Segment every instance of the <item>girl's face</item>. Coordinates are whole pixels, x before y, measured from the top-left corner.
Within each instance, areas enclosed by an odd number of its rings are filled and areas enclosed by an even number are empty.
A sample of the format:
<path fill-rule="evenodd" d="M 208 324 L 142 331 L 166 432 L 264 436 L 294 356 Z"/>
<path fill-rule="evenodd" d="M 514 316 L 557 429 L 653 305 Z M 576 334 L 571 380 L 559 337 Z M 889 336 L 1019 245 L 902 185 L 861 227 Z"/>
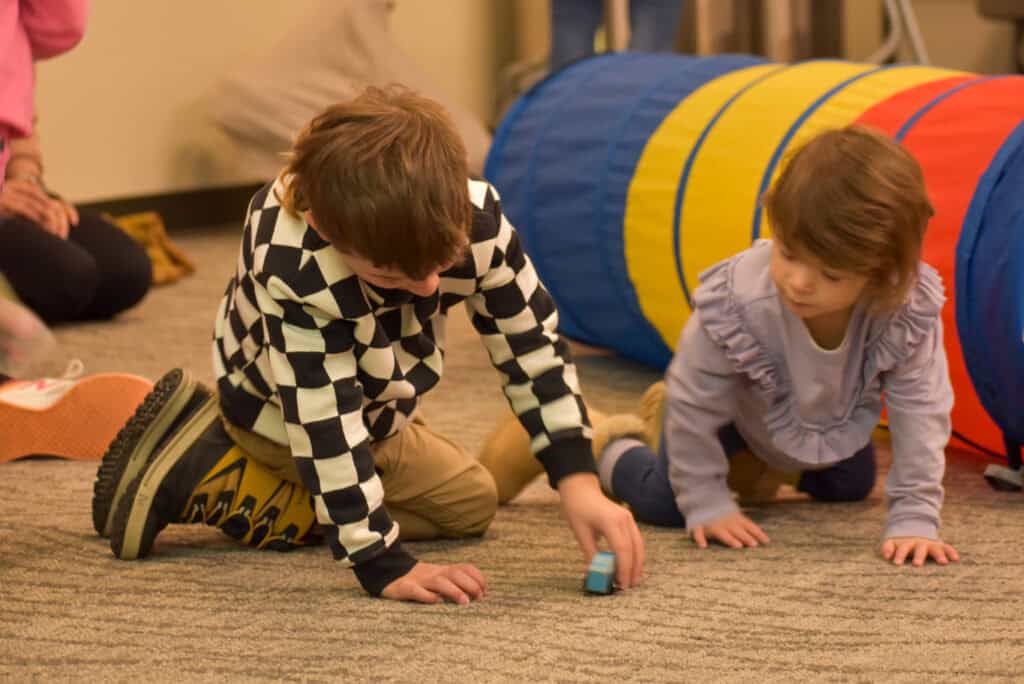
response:
<path fill-rule="evenodd" d="M 849 313 L 860 298 L 868 282 L 867 276 L 838 270 L 829 267 L 810 255 L 786 246 L 776 238 L 773 243 L 770 267 L 770 274 L 786 307 L 795 315 L 806 321 L 833 314 Z"/>

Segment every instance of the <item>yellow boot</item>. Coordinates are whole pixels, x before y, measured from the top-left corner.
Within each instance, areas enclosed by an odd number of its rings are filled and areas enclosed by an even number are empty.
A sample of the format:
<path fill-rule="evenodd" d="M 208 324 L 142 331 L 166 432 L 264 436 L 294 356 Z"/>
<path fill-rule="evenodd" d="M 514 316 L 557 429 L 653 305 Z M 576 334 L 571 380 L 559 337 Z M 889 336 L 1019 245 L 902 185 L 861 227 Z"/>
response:
<path fill-rule="evenodd" d="M 158 441 L 139 441 L 123 458 L 138 465 L 120 471 L 136 473 L 117 502 L 110 529 L 111 549 L 118 558 L 129 560 L 147 556 L 156 537 L 168 524 L 201 522 L 218 527 L 229 536 L 258 548 L 286 550 L 308 543 L 315 534 L 316 517 L 309 492 L 299 485 L 282 479 L 237 447 L 223 429 L 215 396 L 191 400 Z M 109 490 L 121 490 L 120 483 L 111 483 Z M 132 420 L 147 420 L 147 413 Z"/>

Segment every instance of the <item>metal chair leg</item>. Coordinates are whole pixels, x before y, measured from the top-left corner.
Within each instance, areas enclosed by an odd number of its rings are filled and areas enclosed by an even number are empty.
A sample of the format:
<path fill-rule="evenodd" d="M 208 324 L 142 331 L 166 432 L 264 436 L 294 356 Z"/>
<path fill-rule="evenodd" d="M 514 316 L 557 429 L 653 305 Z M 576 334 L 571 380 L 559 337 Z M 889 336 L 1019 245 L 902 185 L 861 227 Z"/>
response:
<path fill-rule="evenodd" d="M 984 473 L 984 476 L 992 488 L 1001 491 L 1021 491 L 1024 487 L 1024 470 L 1022 470 L 1022 456 L 1020 443 L 1004 435 L 1004 441 L 1007 457 L 1007 466 L 992 464 L 987 467 Z"/>
<path fill-rule="evenodd" d="M 889 32 L 882 44 L 876 51 L 867 58 L 868 62 L 881 64 L 887 62 L 895 56 L 903 39 L 903 32 L 906 31 L 915 62 L 922 64 L 931 64 L 924 40 L 919 28 L 913 8 L 909 0 L 884 0 L 883 5 L 888 20 Z"/>

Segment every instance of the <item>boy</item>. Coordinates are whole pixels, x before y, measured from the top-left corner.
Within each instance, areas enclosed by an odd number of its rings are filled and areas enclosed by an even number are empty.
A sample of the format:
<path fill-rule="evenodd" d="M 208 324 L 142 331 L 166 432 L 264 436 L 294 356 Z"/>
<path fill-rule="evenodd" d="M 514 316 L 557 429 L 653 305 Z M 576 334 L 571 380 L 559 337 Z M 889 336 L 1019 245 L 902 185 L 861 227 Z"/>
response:
<path fill-rule="evenodd" d="M 643 543 L 629 513 L 602 496 L 594 471 L 589 424 L 566 343 L 556 335 L 557 313 L 488 184 L 467 180 L 465 149 L 440 106 L 407 91 L 370 88 L 355 100 L 332 107 L 313 120 L 294 145 L 289 164 L 275 182 L 257 193 L 250 204 L 238 265 L 218 312 L 213 353 L 219 393 L 214 397 L 183 372 L 174 370 L 162 379 L 105 455 L 96 481 L 93 511 L 97 532 L 110 535 L 114 554 L 125 559 L 146 556 L 157 533 L 169 523 L 204 521 L 259 547 L 288 549 L 323 533 L 335 557 L 351 566 L 370 595 L 432 603 L 446 599 L 463 604 L 484 595 L 487 581 L 473 565 L 434 565 L 415 561 L 401 546 L 400 540 L 482 535 L 497 506 L 494 479 L 474 458 L 430 430 L 415 414 L 420 397 L 437 383 L 442 372 L 445 319 L 451 306 L 465 300 L 515 411 L 560 495 L 564 513 L 588 560 L 599 536 L 605 536 L 619 560 L 618 583 L 632 587 L 642 572 Z"/>

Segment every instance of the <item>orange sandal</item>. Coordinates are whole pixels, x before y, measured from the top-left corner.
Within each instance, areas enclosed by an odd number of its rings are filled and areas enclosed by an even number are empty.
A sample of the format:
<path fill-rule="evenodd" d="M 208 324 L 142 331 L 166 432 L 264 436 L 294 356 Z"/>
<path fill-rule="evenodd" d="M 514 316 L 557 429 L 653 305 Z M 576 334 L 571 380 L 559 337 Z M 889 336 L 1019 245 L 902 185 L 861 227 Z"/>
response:
<path fill-rule="evenodd" d="M 140 376 L 120 373 L 102 373 L 75 379 L 76 371 L 70 368 L 65 377 L 30 380 L 8 380 L 0 385 L 0 463 L 32 455 L 46 455 L 79 460 L 99 460 L 110 443 L 153 386 L 152 382 Z"/>

